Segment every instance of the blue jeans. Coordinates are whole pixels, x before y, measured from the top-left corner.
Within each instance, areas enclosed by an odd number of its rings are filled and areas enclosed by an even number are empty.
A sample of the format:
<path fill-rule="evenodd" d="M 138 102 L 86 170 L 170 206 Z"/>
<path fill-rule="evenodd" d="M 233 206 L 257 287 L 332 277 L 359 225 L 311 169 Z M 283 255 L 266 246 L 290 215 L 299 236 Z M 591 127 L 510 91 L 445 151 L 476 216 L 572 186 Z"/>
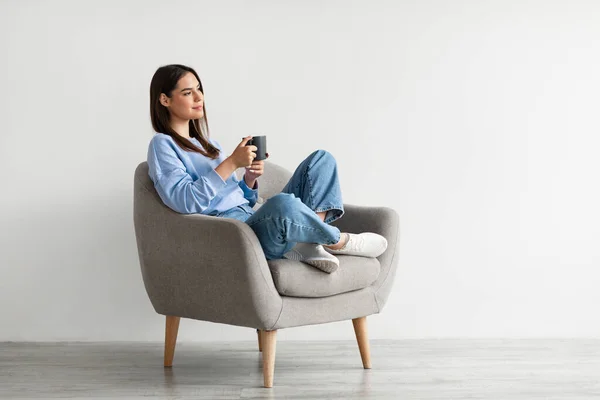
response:
<path fill-rule="evenodd" d="M 344 214 L 336 160 L 328 151 L 318 150 L 308 156 L 297 168 L 289 181 L 280 193 L 270 198 L 256 211 L 247 204 L 238 206 L 216 215 L 220 217 L 232 218 L 244 221 L 251 227 L 256 234 L 268 260 L 283 258 L 283 254 L 295 246 L 297 242 L 327 244 L 334 244 L 340 241 L 340 230 L 328 224 L 338 219 Z M 325 221 L 321 220 L 315 212 L 326 211 Z"/>

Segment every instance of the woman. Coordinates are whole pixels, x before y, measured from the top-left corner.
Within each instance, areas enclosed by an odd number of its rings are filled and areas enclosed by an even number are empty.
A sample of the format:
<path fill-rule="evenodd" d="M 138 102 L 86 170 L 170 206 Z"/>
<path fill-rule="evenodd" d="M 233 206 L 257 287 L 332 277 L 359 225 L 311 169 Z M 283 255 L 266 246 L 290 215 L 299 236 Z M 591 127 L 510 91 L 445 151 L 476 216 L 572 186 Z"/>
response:
<path fill-rule="evenodd" d="M 181 65 L 168 65 L 158 68 L 152 79 L 150 89 L 150 108 L 152 125 L 156 133 L 149 144 L 148 155 L 149 174 L 160 197 L 167 206 L 179 213 L 199 213 L 218 217 L 235 218 L 248 224 L 257 235 L 267 259 L 287 258 L 301 261 L 330 273 L 338 269 L 339 261 L 335 255 L 343 254 L 370 257 L 380 256 L 387 247 L 387 239 L 374 233 L 342 233 L 329 223 L 338 219 L 344 214 L 336 162 L 331 154 L 323 150 L 315 151 L 301 163 L 281 193 L 272 197 L 256 211 L 252 208 L 258 198 L 258 179 L 264 172 L 264 161 L 255 161 L 257 146 L 245 146 L 251 136 L 245 137 L 227 158 L 224 154 L 220 144 L 210 137 L 204 104 L 204 92 L 198 75 L 192 68 Z M 239 180 L 233 172 L 242 166 L 246 169 L 243 179 Z"/>

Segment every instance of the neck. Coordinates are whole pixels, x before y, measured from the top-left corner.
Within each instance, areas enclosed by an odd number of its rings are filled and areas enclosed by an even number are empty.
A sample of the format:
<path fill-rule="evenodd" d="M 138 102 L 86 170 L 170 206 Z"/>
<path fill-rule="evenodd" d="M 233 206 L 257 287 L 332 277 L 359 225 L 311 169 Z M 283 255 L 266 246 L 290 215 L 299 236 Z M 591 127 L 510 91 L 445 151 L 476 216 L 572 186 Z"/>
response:
<path fill-rule="evenodd" d="M 189 131 L 189 120 L 172 119 L 170 123 L 171 128 L 181 136 L 186 138 L 190 138 Z"/>

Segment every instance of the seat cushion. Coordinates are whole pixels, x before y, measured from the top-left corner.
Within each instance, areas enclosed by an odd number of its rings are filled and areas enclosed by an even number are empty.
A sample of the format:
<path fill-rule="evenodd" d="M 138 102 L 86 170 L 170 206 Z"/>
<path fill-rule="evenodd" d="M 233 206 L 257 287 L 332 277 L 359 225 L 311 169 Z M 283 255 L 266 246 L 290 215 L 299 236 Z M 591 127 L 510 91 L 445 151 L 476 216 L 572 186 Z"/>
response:
<path fill-rule="evenodd" d="M 325 297 L 365 288 L 376 280 L 380 271 L 379 261 L 375 258 L 339 255 L 340 266 L 334 273 L 328 274 L 314 267 L 299 261 L 284 259 L 269 260 L 268 262 L 276 288 L 282 296 L 299 297 Z"/>

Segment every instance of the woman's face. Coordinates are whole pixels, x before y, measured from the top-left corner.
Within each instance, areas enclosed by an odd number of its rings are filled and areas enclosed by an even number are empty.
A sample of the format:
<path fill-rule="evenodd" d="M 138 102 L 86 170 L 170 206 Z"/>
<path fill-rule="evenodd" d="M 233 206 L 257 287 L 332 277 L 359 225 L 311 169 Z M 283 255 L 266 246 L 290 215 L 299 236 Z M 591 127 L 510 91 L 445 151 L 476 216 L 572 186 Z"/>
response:
<path fill-rule="evenodd" d="M 162 105 L 168 108 L 172 118 L 183 120 L 199 119 L 204 116 L 203 102 L 204 100 L 203 94 L 200 90 L 199 83 L 194 74 L 189 72 L 178 81 L 177 85 L 173 90 L 170 98 L 163 93 L 160 97 L 160 101 Z"/>

